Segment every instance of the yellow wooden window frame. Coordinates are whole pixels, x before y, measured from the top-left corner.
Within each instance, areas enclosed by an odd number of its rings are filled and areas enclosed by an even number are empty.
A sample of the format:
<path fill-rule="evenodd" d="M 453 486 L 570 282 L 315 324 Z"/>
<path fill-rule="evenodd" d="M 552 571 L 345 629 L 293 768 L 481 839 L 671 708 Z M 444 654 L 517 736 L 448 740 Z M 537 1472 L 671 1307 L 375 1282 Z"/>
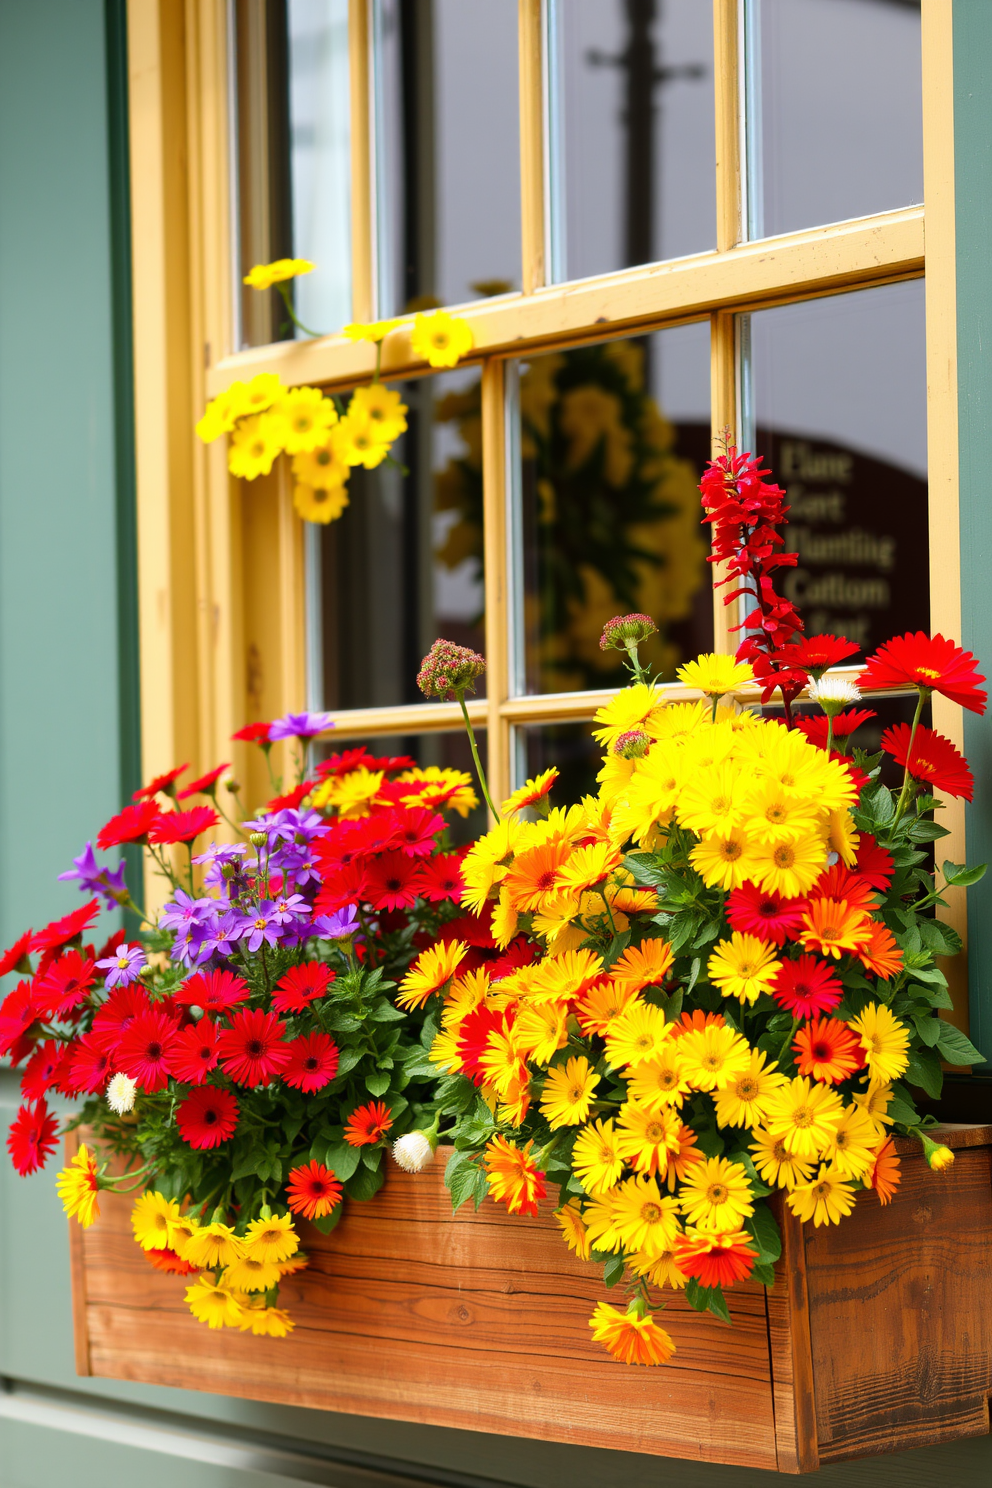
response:
<path fill-rule="evenodd" d="M 230 736 L 251 711 L 266 718 L 305 704 L 304 545 L 284 471 L 247 485 L 228 478 L 224 448 L 199 446 L 191 428 L 205 401 L 237 379 L 272 370 L 289 385 L 311 383 L 342 389 L 372 375 L 373 349 L 335 337 L 232 351 L 234 288 L 231 249 L 232 162 L 229 135 L 229 11 L 227 0 L 128 0 L 129 28 L 143 745 L 147 776 L 187 758 L 203 766 L 231 756 Z M 925 205 L 744 243 L 738 51 L 740 0 L 714 0 L 717 250 L 566 284 L 546 284 L 542 0 L 518 0 L 523 290 L 519 294 L 465 306 L 482 375 L 488 697 L 470 704 L 474 721 L 487 727 L 491 777 L 497 799 L 510 789 L 510 729 L 528 722 L 589 719 L 606 693 L 510 696 L 504 373 L 507 358 L 710 318 L 713 432 L 737 424 L 734 316 L 745 311 L 919 277 L 926 267 L 931 606 L 932 630 L 960 635 L 951 3 L 921 0 Z M 362 321 L 374 314 L 370 68 L 371 0 L 349 0 L 353 315 Z M 459 724 L 455 705 L 424 704 L 336 713 L 336 738 L 447 729 Z M 386 345 L 382 372 L 393 380 L 424 374 L 406 336 L 394 334 Z M 946 855 L 964 861 L 964 806 L 948 802 Z M 962 745 L 961 709 L 935 697 L 935 726 Z M 256 759 L 235 745 L 235 769 L 260 800 L 264 787 Z M 729 648 L 724 607 L 714 604 L 716 646 Z M 957 890 L 948 916 L 964 932 L 964 894 Z"/>

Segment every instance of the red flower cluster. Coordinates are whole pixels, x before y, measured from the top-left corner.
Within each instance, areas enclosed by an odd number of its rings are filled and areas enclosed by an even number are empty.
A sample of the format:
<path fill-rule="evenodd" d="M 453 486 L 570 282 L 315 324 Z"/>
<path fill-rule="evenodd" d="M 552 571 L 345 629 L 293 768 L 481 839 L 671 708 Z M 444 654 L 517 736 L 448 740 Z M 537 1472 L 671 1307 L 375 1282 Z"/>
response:
<path fill-rule="evenodd" d="M 444 818 L 430 808 L 386 804 L 374 806 L 369 815 L 350 821 L 340 821 L 335 831 L 317 842 L 313 851 L 324 881 L 315 901 L 315 914 L 328 914 L 358 900 L 377 912 L 388 912 L 410 908 L 419 897 L 438 904 L 447 901 L 457 903 L 463 890 L 459 853 L 437 853 L 438 840 L 445 827 Z"/>

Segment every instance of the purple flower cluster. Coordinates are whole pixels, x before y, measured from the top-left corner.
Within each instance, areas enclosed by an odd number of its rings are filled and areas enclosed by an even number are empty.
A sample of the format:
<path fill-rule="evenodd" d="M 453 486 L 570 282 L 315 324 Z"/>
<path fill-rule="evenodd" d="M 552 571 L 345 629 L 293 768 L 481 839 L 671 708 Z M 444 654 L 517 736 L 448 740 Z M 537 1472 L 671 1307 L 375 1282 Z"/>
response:
<path fill-rule="evenodd" d="M 108 909 L 123 902 L 127 895 L 125 879 L 125 864 L 122 860 L 114 871 L 98 864 L 92 843 L 87 842 L 83 852 L 73 860 L 73 868 L 58 875 L 59 881 L 78 881 L 80 889 L 88 897 L 98 895 Z"/>

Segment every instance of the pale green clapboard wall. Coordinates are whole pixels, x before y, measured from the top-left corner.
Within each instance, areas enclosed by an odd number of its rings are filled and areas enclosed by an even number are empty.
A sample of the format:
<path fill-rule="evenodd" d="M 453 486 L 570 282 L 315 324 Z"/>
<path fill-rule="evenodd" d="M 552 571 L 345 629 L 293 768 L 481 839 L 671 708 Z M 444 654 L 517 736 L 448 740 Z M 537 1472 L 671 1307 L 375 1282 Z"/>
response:
<path fill-rule="evenodd" d="M 79 901 L 73 888 L 54 886 L 53 877 L 134 782 L 133 591 L 127 348 L 120 312 L 127 299 L 120 233 L 126 221 L 123 142 L 110 123 L 120 116 L 120 3 L 102 0 L 0 0 L 0 936 L 0 942 Z M 22 1182 L 0 1162 L 0 1488 L 104 1488 L 109 1481 L 136 1481 L 149 1488 L 271 1488 L 296 1482 L 370 1487 L 411 1480 L 453 1484 L 492 1482 L 560 1488 L 760 1488 L 779 1476 L 301 1411 L 104 1381 L 78 1380 L 73 1373 L 65 1229 L 49 1172 Z M 992 249 L 992 0 L 955 0 L 958 147 L 965 639 L 992 660 L 992 617 L 987 576 L 992 547 L 987 448 L 992 414 Z M 990 1482 L 992 1450 L 986 1439 L 825 1470 L 815 1480 L 826 1488 L 966 1488 Z M 984 897 L 976 896 L 973 942 L 977 1022 L 992 981 L 992 934 L 982 934 Z M 992 855 L 987 785 L 984 800 L 972 814 L 973 852 Z M 17 1103 L 16 1078 L 0 1070 L 0 1128 L 5 1128 Z M 969 747 L 983 759 L 992 753 L 986 724 L 972 727 Z M 384 1477 L 355 1476 L 349 1464 L 379 1467 Z"/>

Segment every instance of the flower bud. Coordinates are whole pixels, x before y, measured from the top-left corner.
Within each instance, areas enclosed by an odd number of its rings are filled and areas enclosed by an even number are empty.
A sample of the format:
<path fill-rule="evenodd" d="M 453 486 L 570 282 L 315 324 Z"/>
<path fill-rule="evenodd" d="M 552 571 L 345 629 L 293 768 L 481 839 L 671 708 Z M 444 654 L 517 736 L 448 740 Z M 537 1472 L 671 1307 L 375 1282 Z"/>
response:
<path fill-rule="evenodd" d="M 622 733 L 615 741 L 613 747 L 613 753 L 628 761 L 645 757 L 651 743 L 650 737 L 642 730 L 635 729 Z"/>
<path fill-rule="evenodd" d="M 466 690 L 474 691 L 474 680 L 486 670 L 485 658 L 468 648 L 443 639 L 437 639 L 424 659 L 416 681 L 424 696 L 453 700 Z"/>
<path fill-rule="evenodd" d="M 943 1144 L 936 1143 L 922 1132 L 918 1130 L 916 1133 L 924 1149 L 924 1154 L 931 1169 L 935 1171 L 940 1171 L 950 1166 L 955 1161 L 955 1154 L 950 1148 Z"/>
<path fill-rule="evenodd" d="M 604 650 L 610 649 L 629 650 L 657 632 L 657 627 L 654 622 L 648 615 L 640 613 L 632 613 L 625 616 L 616 616 L 605 623 L 600 641 L 600 648 Z"/>
<path fill-rule="evenodd" d="M 393 1146 L 393 1157 L 399 1167 L 407 1172 L 414 1173 L 421 1172 L 433 1162 L 437 1143 L 437 1133 L 426 1133 L 420 1130 L 416 1130 L 397 1139 Z"/>
<path fill-rule="evenodd" d="M 249 836 L 250 843 L 257 849 L 263 848 L 267 842 L 267 834 L 264 832 L 252 832 Z"/>
<path fill-rule="evenodd" d="M 825 675 L 809 683 L 808 689 L 810 697 L 819 703 L 825 713 L 830 717 L 834 717 L 845 707 L 860 700 L 862 695 L 859 688 L 855 683 L 836 676 Z"/>

